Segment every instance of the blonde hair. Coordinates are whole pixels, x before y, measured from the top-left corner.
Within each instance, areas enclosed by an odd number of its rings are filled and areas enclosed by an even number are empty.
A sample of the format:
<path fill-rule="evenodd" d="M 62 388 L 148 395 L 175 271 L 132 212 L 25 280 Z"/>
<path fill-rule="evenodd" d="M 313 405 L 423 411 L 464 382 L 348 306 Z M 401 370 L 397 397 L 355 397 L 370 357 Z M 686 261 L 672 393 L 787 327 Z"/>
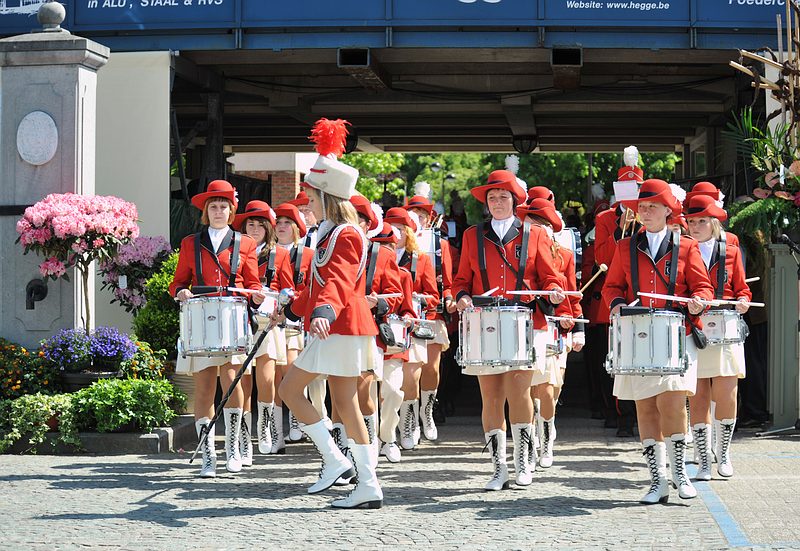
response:
<path fill-rule="evenodd" d="M 419 253 L 420 251 L 417 241 L 415 232 L 411 228 L 407 226 L 403 226 L 403 230 L 406 236 L 405 249 L 407 251 L 410 253 Z"/>
<path fill-rule="evenodd" d="M 326 194 L 324 195 L 325 214 L 325 218 L 337 225 L 344 224 L 351 224 L 357 226 L 359 221 L 357 212 L 355 208 L 349 200 Z"/>
<path fill-rule="evenodd" d="M 715 239 L 719 239 L 721 235 L 722 231 L 722 226 L 720 220 L 714 217 L 711 217 L 710 220 L 712 231 L 712 237 Z"/>
<path fill-rule="evenodd" d="M 227 203 L 230 207 L 230 212 L 229 217 L 227 223 L 229 225 L 233 223 L 236 215 L 235 209 L 233 203 L 229 199 L 221 197 L 213 197 L 205 201 L 203 208 L 201 218 L 201 223 L 204 225 L 210 225 L 210 221 L 208 215 L 208 208 L 210 204 L 217 202 L 223 202 Z"/>
<path fill-rule="evenodd" d="M 296 222 L 290 217 L 281 215 L 277 217 L 277 219 L 284 218 L 290 222 L 291 222 L 292 234 L 292 240 L 293 244 L 297 245 L 300 241 L 300 235 L 299 228 Z"/>
<path fill-rule="evenodd" d="M 558 268 L 563 268 L 564 260 L 559 251 L 560 251 L 561 247 L 557 240 L 551 239 L 552 243 L 550 247 L 551 253 L 553 260 L 558 260 Z M 528 218 L 530 218 L 533 223 L 543 226 L 552 227 L 551 223 L 542 217 L 538 216 L 539 215 L 528 214 Z"/>

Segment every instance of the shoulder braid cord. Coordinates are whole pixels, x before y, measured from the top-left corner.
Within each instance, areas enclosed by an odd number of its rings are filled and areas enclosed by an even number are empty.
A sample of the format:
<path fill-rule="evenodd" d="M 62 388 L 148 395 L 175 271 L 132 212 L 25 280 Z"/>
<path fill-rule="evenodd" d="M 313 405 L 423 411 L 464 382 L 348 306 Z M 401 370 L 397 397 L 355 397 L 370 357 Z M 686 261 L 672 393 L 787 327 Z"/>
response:
<path fill-rule="evenodd" d="M 325 266 L 331 259 L 338 237 L 343 230 L 348 227 L 354 228 L 358 233 L 361 239 L 361 251 L 356 280 L 360 278 L 364 271 L 367 259 L 368 247 L 367 240 L 360 228 L 352 224 L 344 224 L 334 228 L 331 233 L 326 247 L 321 258 L 317 253 L 312 264 L 312 274 L 315 281 L 320 285 L 325 286 L 325 281 L 319 273 L 318 269 Z"/>

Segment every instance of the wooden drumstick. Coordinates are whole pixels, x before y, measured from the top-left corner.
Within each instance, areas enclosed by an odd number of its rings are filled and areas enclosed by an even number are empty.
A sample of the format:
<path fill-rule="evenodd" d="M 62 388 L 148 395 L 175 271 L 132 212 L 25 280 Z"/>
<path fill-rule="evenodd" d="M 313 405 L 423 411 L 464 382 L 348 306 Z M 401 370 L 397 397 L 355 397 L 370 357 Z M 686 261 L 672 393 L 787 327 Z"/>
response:
<path fill-rule="evenodd" d="M 598 266 L 598 270 L 580 289 L 581 294 L 586 291 L 586 290 L 600 275 L 608 270 L 608 266 L 603 263 Z"/>
<path fill-rule="evenodd" d="M 760 277 L 758 276 L 754 276 L 756 277 L 753 277 L 745 279 L 745 283 L 750 283 L 755 282 L 760 280 Z"/>

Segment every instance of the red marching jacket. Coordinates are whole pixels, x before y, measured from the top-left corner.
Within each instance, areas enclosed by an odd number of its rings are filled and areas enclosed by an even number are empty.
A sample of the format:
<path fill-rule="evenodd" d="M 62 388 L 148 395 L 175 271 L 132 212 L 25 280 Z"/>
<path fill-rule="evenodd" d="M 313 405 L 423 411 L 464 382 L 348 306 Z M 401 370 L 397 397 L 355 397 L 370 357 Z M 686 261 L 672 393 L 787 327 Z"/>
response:
<path fill-rule="evenodd" d="M 427 313 L 435 312 L 440 299 L 438 288 L 436 282 L 435 269 L 427 255 L 423 253 L 418 253 L 417 257 L 416 274 L 412 274 L 413 284 L 413 291 L 419 294 L 431 295 L 434 298 L 426 299 L 425 308 Z M 412 259 L 412 255 L 406 251 L 398 263 L 401 268 L 407 268 L 411 273 Z"/>
<path fill-rule="evenodd" d="M 300 293 L 307 287 L 311 273 L 311 264 L 313 260 L 315 252 L 312 248 L 304 246 L 301 244 L 292 247 L 289 253 L 289 261 L 293 286 L 296 293 Z M 297 256 L 300 250 L 302 250 L 302 255 L 300 262 L 299 271 L 296 262 Z"/>
<path fill-rule="evenodd" d="M 458 272 L 453 282 L 452 289 L 456 301 L 466 295 L 479 295 L 495 287 L 500 287 L 494 296 L 502 296 L 511 300 L 530 301 L 532 297 L 509 295 L 505 291 L 515 290 L 522 244 L 522 222 L 516 218 L 511 228 L 501 240 L 495 233 L 490 223 L 485 224 L 483 236 L 487 276 L 489 288 L 484 290 L 480 271 L 477 244 L 477 226 L 472 226 L 465 231 L 462 240 L 462 248 Z M 523 278 L 523 288 L 542 290 L 551 290 L 557 287 L 564 288 L 564 281 L 554 264 L 551 250 L 552 240 L 544 228 L 531 225 L 529 239 L 527 260 Z M 543 315 L 538 308 L 534 317 L 534 327 L 541 330 L 547 326 Z"/>
<path fill-rule="evenodd" d="M 304 328 L 308 332 L 312 319 L 321 317 L 330 320 L 330 334 L 347 335 L 372 336 L 377 335 L 377 328 L 365 297 L 365 237 L 357 228 L 347 225 L 338 230 L 333 229 L 320 236 L 316 250 L 310 283 L 285 311 L 288 318 L 296 322 L 300 317 L 304 317 Z M 331 237 L 338 232 L 335 242 Z"/>
<path fill-rule="evenodd" d="M 618 242 L 615 256 L 609 269 L 605 285 L 602 294 L 609 311 L 619 304 L 625 305 L 638 298 L 642 306 L 659 309 L 666 307 L 666 300 L 635 296 L 632 287 L 630 249 L 631 238 L 624 238 Z M 668 231 L 655 258 L 651 260 L 646 232 L 642 230 L 634 236 L 637 248 L 637 267 L 640 291 L 667 295 L 670 270 L 674 234 Z M 695 296 L 707 300 L 713 299 L 713 287 L 710 282 L 696 241 L 689 236 L 681 236 L 678 257 L 677 276 L 674 295 L 687 298 Z"/>
<path fill-rule="evenodd" d="M 445 239 L 440 239 L 442 264 L 441 265 L 442 295 L 440 299 L 442 303 L 448 297 L 452 298 L 452 290 L 451 292 L 453 273 L 453 251 L 449 242 Z M 442 313 L 428 310 L 426 318 L 430 320 L 439 320 L 444 321 L 444 317 Z M 438 281 L 436 281 L 437 286 L 438 291 Z"/>
<path fill-rule="evenodd" d="M 585 292 L 581 302 L 581 306 L 585 316 L 589 321 L 590 326 L 598 324 L 608 324 L 608 315 L 603 318 L 599 316 L 600 310 L 607 309 L 602 299 L 602 288 L 605 281 L 605 275 L 599 275 Z M 582 268 L 583 280 L 588 281 L 594 274 L 597 269 L 594 252 L 595 246 L 594 242 L 590 242 L 583 250 Z"/>
<path fill-rule="evenodd" d="M 745 271 L 742 259 L 741 251 L 738 245 L 738 237 L 725 231 L 726 244 L 725 265 L 725 277 L 723 283 L 722 298 L 732 300 L 746 299 L 748 301 L 752 300 L 752 294 L 749 287 L 745 281 Z M 720 265 L 718 247 L 715 247 L 708 270 L 708 277 L 716 292 Z"/>
<path fill-rule="evenodd" d="M 271 276 L 270 281 L 266 281 L 267 274 L 271 252 L 266 253 L 266 255 L 260 256 L 258 258 L 259 277 L 263 284 L 273 290 L 278 291 L 285 288 L 295 289 L 292 279 L 292 268 L 289 262 L 289 252 L 275 244 L 274 248 L 275 254 L 274 270 Z"/>
<path fill-rule="evenodd" d="M 622 236 L 622 230 L 619 225 L 622 214 L 621 206 L 616 204 L 610 208 L 598 214 L 595 219 L 595 232 L 594 253 L 596 265 L 605 264 L 610 268 L 616 249 L 617 243 Z M 608 324 L 610 312 L 604 300 L 599 300 L 599 306 L 596 316 L 596 323 Z M 601 276 L 594 282 L 595 291 L 600 290 L 604 284 L 607 276 Z M 631 231 L 637 231 L 641 224 L 632 223 L 626 231 L 626 235 L 630 235 Z"/>
<path fill-rule="evenodd" d="M 372 292 L 379 294 L 390 294 L 403 293 L 401 281 L 400 269 L 396 262 L 394 250 L 387 246 L 382 244 L 378 247 L 372 288 Z M 391 313 L 397 313 L 403 299 L 403 297 L 396 297 L 392 298 L 379 298 L 376 308 L 376 312 L 380 317 Z M 369 270 L 369 258 L 365 270 L 366 274 Z M 368 255 L 371 254 L 373 243 L 368 251 Z M 378 345 L 383 345 L 380 341 Z"/>
<path fill-rule="evenodd" d="M 561 247 L 558 251 L 561 257 L 561 261 L 555 265 L 558 270 L 562 271 L 565 283 L 564 290 L 573 291 L 577 291 L 577 283 L 575 266 L 573 253 L 568 249 Z M 555 311 L 556 315 L 571 316 L 575 318 L 582 318 L 582 309 L 579 296 L 568 296 L 561 304 L 557 305 Z"/>
<path fill-rule="evenodd" d="M 204 286 L 225 287 L 229 286 L 230 261 L 233 250 L 233 240 L 234 232 L 230 228 L 220 245 L 219 252 L 215 253 L 207 230 L 203 229 L 200 236 L 201 252 L 201 267 Z M 195 264 L 195 245 L 196 233 L 184 238 L 181 243 L 178 262 L 173 280 L 169 287 L 170 295 L 175 296 L 181 289 L 187 289 L 199 285 L 197 272 Z M 235 278 L 235 287 L 257 290 L 261 290 L 256 253 L 256 242 L 247 235 L 242 235 L 240 245 L 240 259 Z"/>

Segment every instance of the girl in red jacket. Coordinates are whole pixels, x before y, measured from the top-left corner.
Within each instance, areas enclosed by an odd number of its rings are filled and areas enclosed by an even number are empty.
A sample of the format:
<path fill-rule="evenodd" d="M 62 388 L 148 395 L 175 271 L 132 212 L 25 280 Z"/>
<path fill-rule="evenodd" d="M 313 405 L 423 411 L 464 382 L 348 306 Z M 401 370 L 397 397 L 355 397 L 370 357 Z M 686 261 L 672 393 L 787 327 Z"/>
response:
<path fill-rule="evenodd" d="M 229 226 L 234 220 L 237 202 L 235 189 L 228 181 L 216 180 L 209 183 L 207 191 L 192 198 L 192 205 L 203 211 L 201 221 L 208 226 L 196 234 L 185 237 L 181 243 L 179 259 L 169 293 L 182 302 L 193 297 L 192 287 L 200 285 L 223 287 L 233 286 L 256 291 L 250 295 L 252 303 L 258 306 L 264 299 L 258 275 L 256 244 L 250 237 L 237 234 Z M 238 367 L 245 359 L 242 355 L 223 357 L 179 357 L 176 372 L 194 375 L 196 428 L 199 435 L 214 414 L 214 400 L 218 374 L 222 386 L 227 389 L 235 377 Z M 240 472 L 242 465 L 240 442 L 244 398 L 241 386 L 237 385 L 224 409 L 226 465 L 228 472 Z M 201 477 L 214 477 L 216 473 L 216 457 L 214 449 L 215 427 L 212 427 L 202 451 Z M 238 237 L 239 241 L 239 261 L 235 274 L 231 274 L 231 259 Z M 199 254 L 195 249 L 199 242 Z M 201 262 L 197 266 L 198 255 Z"/>
<path fill-rule="evenodd" d="M 365 294 L 365 269 L 368 240 L 358 226 L 358 216 L 349 199 L 354 193 L 359 171 L 336 160 L 343 153 L 346 130 L 344 121 L 330 121 L 323 119 L 316 124 L 312 133 L 320 156 L 307 177 L 309 206 L 321 222 L 310 284 L 285 311 L 288 319 L 297 320 L 302 317 L 310 338 L 283 380 L 279 391 L 283 399 L 303 425 L 302 429 L 321 453 L 323 462 L 318 481 L 309 488 L 309 494 L 325 491 L 341 477 L 357 476 L 357 483 L 349 495 L 332 503 L 333 507 L 344 508 L 362 507 L 377 508 L 382 506 L 383 495 L 375 473 L 376 462 L 370 449 L 368 432 L 358 405 L 357 386 L 359 375 L 374 365 L 376 327 Z M 319 414 L 304 394 L 305 387 L 319 375 L 327 375 L 333 401 L 347 431 L 352 462 L 339 450 Z"/>
<path fill-rule="evenodd" d="M 710 344 L 704 349 L 698 351 L 697 393 L 689 399 L 695 448 L 699 462 L 696 480 L 711 480 L 711 420 L 710 403 L 712 399 L 716 404 L 713 421 L 716 437 L 717 472 L 724 477 L 732 477 L 733 469 L 730 457 L 730 447 L 736 419 L 737 380 L 745 377 L 744 341 L 734 344 Z M 696 195 L 686 200 L 684 207 L 690 233 L 699 243 L 699 249 L 717 298 L 740 301 L 735 306 L 736 313 L 743 314 L 749 309 L 747 303 L 753 297 L 745 280 L 745 272 L 739 247 L 732 244 L 731 234 L 722 230 L 721 225 L 727 218 L 727 213 L 716 205 L 712 197 L 705 195 Z M 710 325 L 704 315 L 704 327 Z"/>

